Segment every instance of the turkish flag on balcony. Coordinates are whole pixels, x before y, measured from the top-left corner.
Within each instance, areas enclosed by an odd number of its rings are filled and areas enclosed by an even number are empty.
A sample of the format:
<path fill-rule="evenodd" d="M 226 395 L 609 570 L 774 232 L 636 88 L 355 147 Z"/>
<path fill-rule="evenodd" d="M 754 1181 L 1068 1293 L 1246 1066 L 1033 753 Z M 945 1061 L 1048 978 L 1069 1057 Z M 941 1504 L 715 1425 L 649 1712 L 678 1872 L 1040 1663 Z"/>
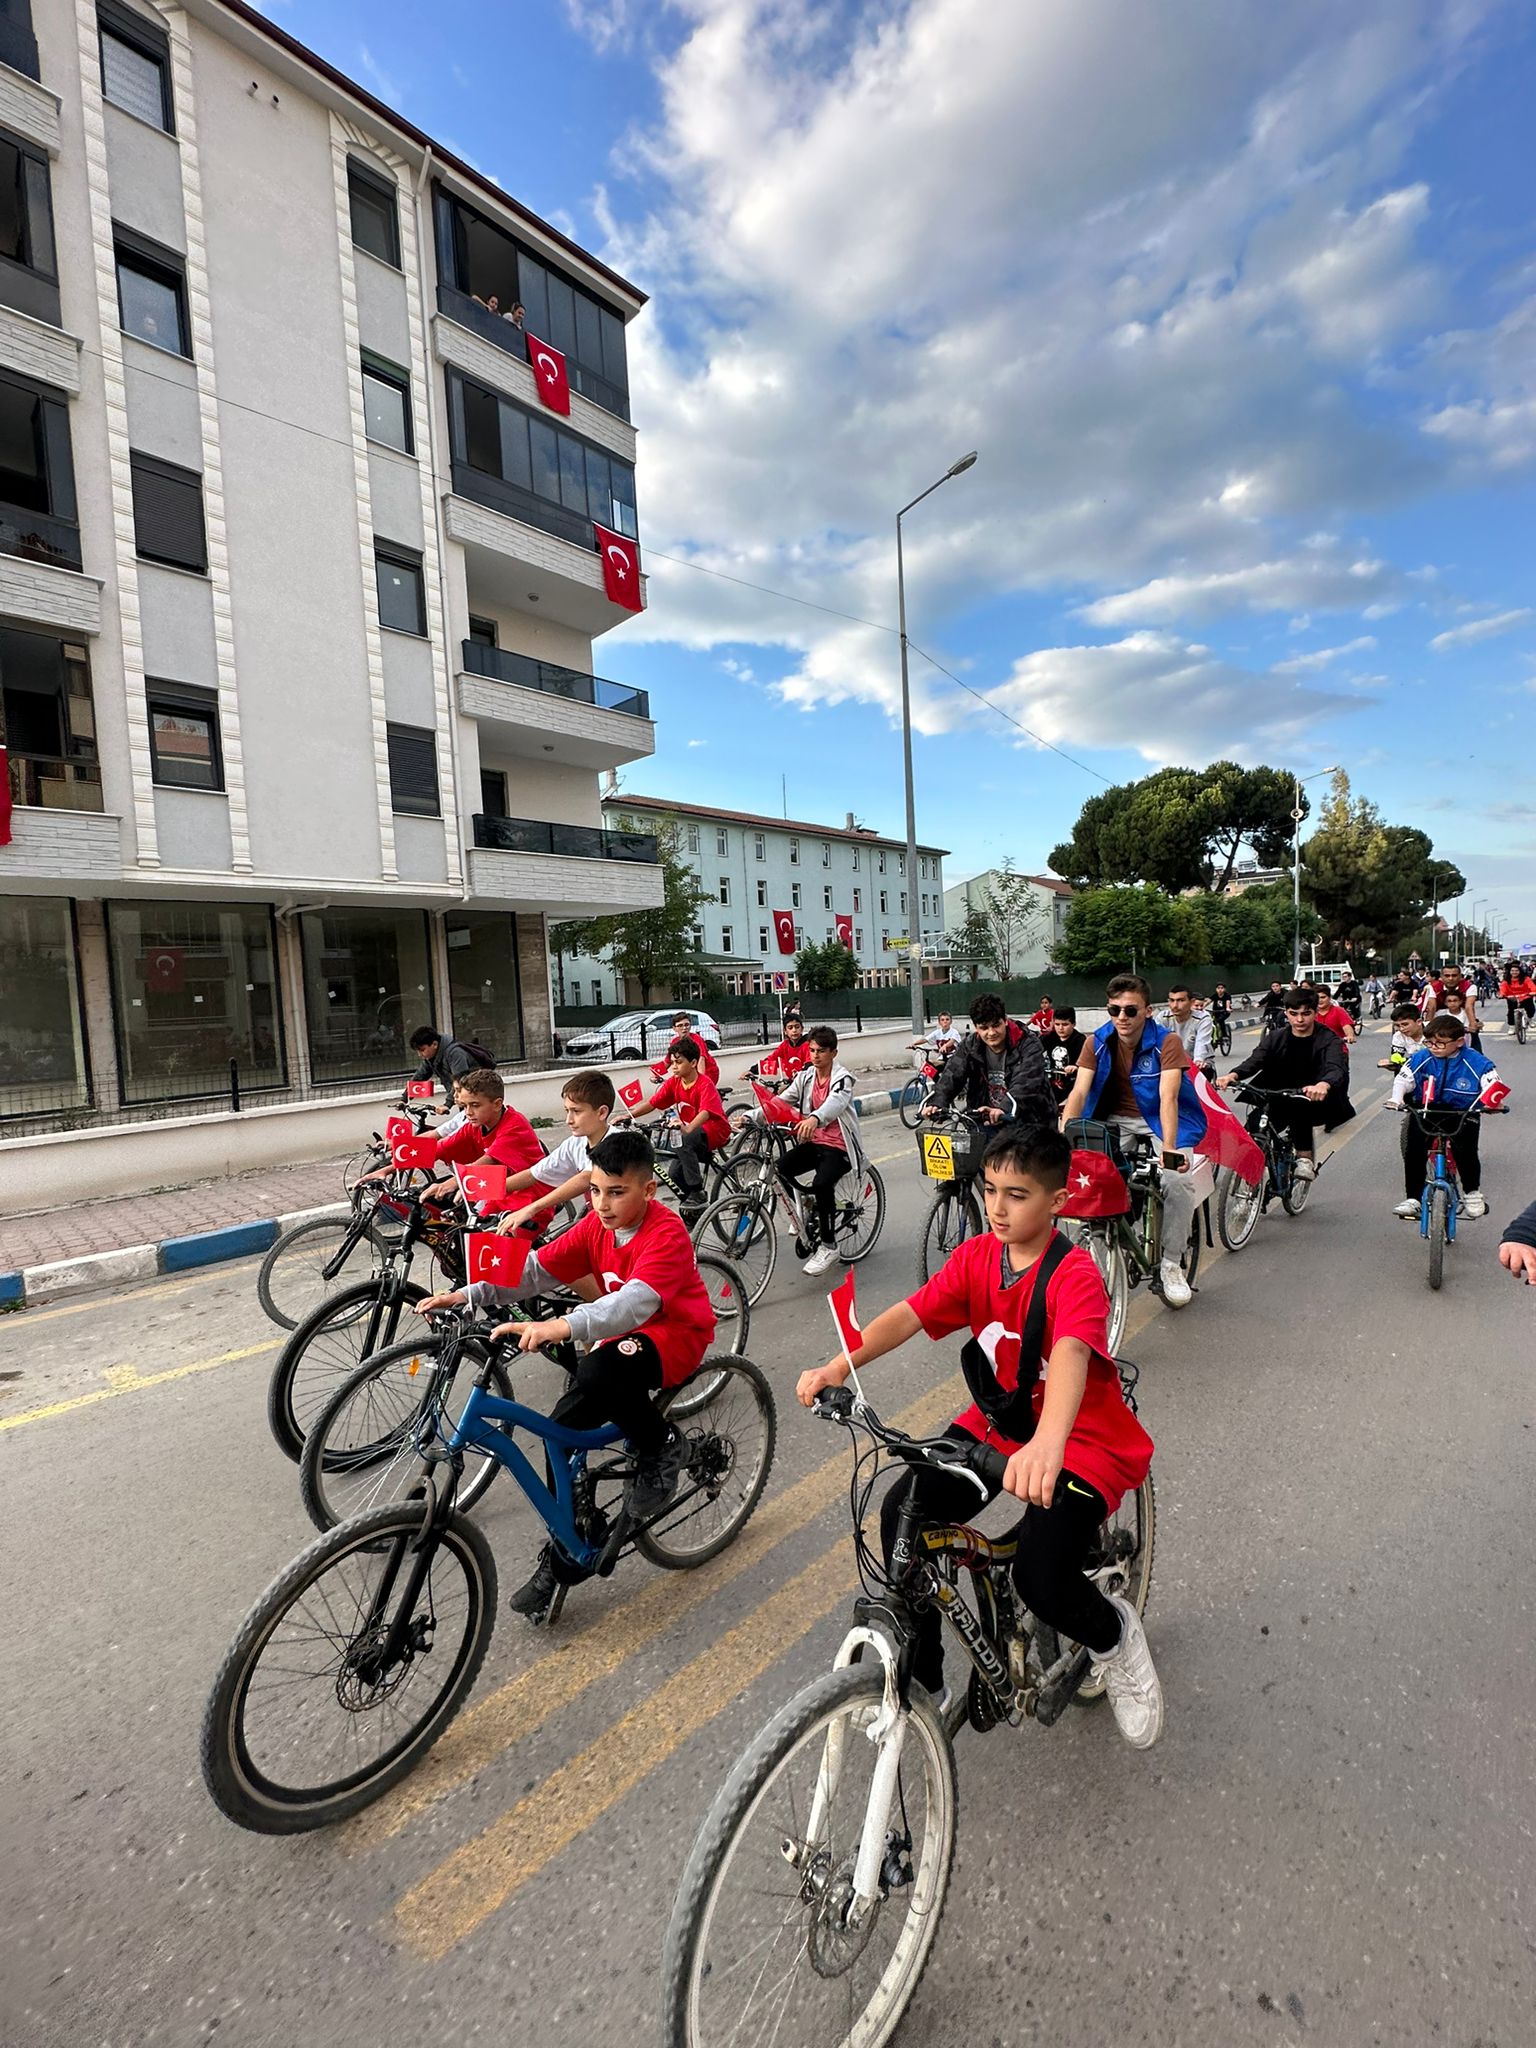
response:
<path fill-rule="evenodd" d="M 563 415 L 569 415 L 571 410 L 566 358 L 560 350 L 527 333 L 528 359 L 537 383 L 539 396 L 545 407 Z"/>
<path fill-rule="evenodd" d="M 795 951 L 795 930 L 792 912 L 785 910 L 773 910 L 772 915 L 779 952 L 783 955 L 792 955 Z"/>
<path fill-rule="evenodd" d="M 835 919 L 836 938 L 838 943 L 851 951 L 854 943 L 852 915 L 836 914 Z"/>
<path fill-rule="evenodd" d="M 167 993 L 181 993 L 185 984 L 185 952 L 181 947 L 162 947 L 146 953 L 144 969 L 146 988 L 154 992 Z"/>
<path fill-rule="evenodd" d="M 640 585 L 640 563 L 637 543 L 594 521 L 594 529 L 602 561 L 606 596 L 612 602 L 637 613 L 643 609 Z"/>
<path fill-rule="evenodd" d="M 7 750 L 0 745 L 0 846 L 11 844 L 12 834 L 11 828 L 12 802 L 9 775 Z"/>

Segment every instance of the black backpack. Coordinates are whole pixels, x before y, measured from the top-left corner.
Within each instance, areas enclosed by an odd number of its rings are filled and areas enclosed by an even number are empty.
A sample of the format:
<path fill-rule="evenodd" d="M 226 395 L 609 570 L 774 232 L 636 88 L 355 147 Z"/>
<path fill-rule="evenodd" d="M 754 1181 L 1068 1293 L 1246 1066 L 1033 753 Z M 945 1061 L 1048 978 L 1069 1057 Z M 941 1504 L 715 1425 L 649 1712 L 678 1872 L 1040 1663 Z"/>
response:
<path fill-rule="evenodd" d="M 498 1065 L 494 1054 L 477 1041 L 460 1037 L 457 1042 L 469 1057 L 475 1067 L 493 1069 Z"/>
<path fill-rule="evenodd" d="M 1020 1444 L 1030 1441 L 1036 1429 L 1032 1395 L 1040 1375 L 1041 1350 L 1045 1328 L 1048 1285 L 1055 1271 L 1073 1247 L 1058 1231 L 1039 1262 L 1020 1340 L 1020 1365 L 1016 1391 L 1004 1391 L 980 1343 L 974 1337 L 962 1348 L 961 1363 L 968 1389 L 990 1423 L 1003 1435 Z"/>

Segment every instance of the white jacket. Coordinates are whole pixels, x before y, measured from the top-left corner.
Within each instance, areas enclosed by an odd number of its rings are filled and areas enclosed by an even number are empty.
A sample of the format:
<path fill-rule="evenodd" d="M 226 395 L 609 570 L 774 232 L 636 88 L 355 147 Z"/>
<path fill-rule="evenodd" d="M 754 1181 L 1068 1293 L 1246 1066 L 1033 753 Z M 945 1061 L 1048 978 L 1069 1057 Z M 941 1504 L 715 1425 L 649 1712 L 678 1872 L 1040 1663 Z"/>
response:
<path fill-rule="evenodd" d="M 840 1061 L 834 1060 L 827 1099 L 820 1109 L 811 1109 L 810 1100 L 817 1078 L 813 1066 L 807 1065 L 782 1092 L 778 1099 L 797 1112 L 799 1118 L 810 1117 L 824 1127 L 835 1120 L 840 1124 L 851 1170 L 861 1173 L 867 1161 L 859 1135 L 855 1077 Z M 766 1119 L 760 1109 L 753 1113 L 759 1122 Z"/>

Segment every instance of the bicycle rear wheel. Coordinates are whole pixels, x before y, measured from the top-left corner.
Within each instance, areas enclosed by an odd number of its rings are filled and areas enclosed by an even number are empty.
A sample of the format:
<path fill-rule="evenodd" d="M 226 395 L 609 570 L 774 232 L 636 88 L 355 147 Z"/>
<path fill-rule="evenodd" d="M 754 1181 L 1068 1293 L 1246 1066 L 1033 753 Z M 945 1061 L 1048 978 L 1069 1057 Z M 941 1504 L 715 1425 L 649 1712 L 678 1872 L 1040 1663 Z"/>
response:
<path fill-rule="evenodd" d="M 1286 1213 L 1293 1217 L 1300 1215 L 1308 1202 L 1314 1184 L 1312 1179 L 1301 1175 L 1297 1169 L 1297 1155 L 1287 1147 L 1284 1163 L 1286 1168 L 1281 1184 L 1281 1200 Z"/>
<path fill-rule="evenodd" d="M 432 1538 L 431 1564 L 407 1614 L 401 1616 L 423 1527 L 423 1503 L 410 1501 L 381 1506 L 319 1537 L 272 1583 L 242 1622 L 211 1688 L 202 1725 L 199 1754 L 205 1784 L 218 1809 L 239 1826 L 263 1834 L 293 1834 L 328 1825 L 359 1811 L 409 1773 L 451 1720 L 479 1671 L 494 1626 L 497 1579 L 491 1546 L 475 1524 L 455 1515 Z M 407 1624 L 404 1648 L 387 1667 L 379 1654 L 397 1617 Z"/>
<path fill-rule="evenodd" d="M 940 1269 L 952 1251 L 964 1240 L 979 1233 L 982 1227 L 980 1210 L 968 1184 L 942 1184 L 933 1200 L 923 1227 L 919 1249 L 919 1273 L 924 1284 Z"/>
<path fill-rule="evenodd" d="M 693 1569 L 719 1554 L 735 1540 L 759 1501 L 772 1466 L 776 1444 L 776 1409 L 766 1376 L 747 1358 L 716 1355 L 706 1360 L 695 1378 L 713 1388 L 706 1401 L 681 1402 L 679 1397 L 691 1392 L 695 1382 L 687 1382 L 663 1406 L 672 1421 L 687 1420 L 688 1455 L 677 1497 L 664 1516 L 637 1534 L 635 1547 L 646 1559 L 667 1570 Z"/>
<path fill-rule="evenodd" d="M 1259 1184 L 1249 1184 L 1229 1168 L 1222 1168 L 1218 1174 L 1216 1221 L 1218 1235 L 1228 1251 L 1239 1251 L 1249 1241 L 1261 1213 L 1263 1205 L 1264 1182 L 1262 1176 Z"/>
<path fill-rule="evenodd" d="M 1428 1277 L 1430 1289 L 1437 1291 L 1442 1287 L 1444 1255 L 1448 1232 L 1449 1192 L 1444 1185 L 1435 1185 L 1429 1190 L 1427 1228 L 1429 1255 Z"/>
<path fill-rule="evenodd" d="M 882 1748 L 866 1738 L 884 1697 L 881 1667 L 864 1662 L 828 1673 L 805 1688 L 763 1729 L 729 1774 L 690 1853 L 667 1932 L 663 1962 L 663 2048 L 883 2048 L 914 1996 L 937 1934 L 953 1863 L 957 1802 L 954 1751 L 925 1691 L 913 1686 L 896 1791 L 887 1811 L 887 1867 L 875 1905 L 859 1925 L 848 1923 L 854 1861 Z M 814 1840 L 807 1837 L 814 1809 L 821 1817 Z M 908 1844 L 898 1850 L 889 1829 Z"/>
<path fill-rule="evenodd" d="M 751 1328 L 751 1306 L 742 1276 L 729 1260 L 707 1253 L 696 1253 L 697 1263 L 715 1312 L 717 1344 L 735 1358 L 744 1355 Z M 683 1420 L 709 1404 L 726 1380 L 724 1374 L 705 1365 L 674 1394 L 668 1410 L 674 1420 Z"/>
<path fill-rule="evenodd" d="M 341 1217 L 312 1218 L 283 1233 L 268 1250 L 255 1282 L 258 1300 L 267 1317 L 291 1331 L 330 1294 L 364 1280 L 381 1265 L 389 1250 L 384 1237 L 372 1224 L 352 1214 Z"/>
<path fill-rule="evenodd" d="M 486 1356 L 483 1346 L 460 1342 L 451 1372 L 442 1367 L 443 1339 L 426 1333 L 421 1341 L 397 1344 L 368 1358 L 320 1410 L 307 1433 L 300 1462 L 300 1491 L 305 1511 L 316 1528 L 323 1531 L 383 1503 L 403 1500 L 420 1481 L 422 1455 L 432 1443 L 447 1440 Z M 493 1454 L 472 1448 L 464 1452 L 464 1468 L 454 1492 L 457 1511 L 471 1512 L 501 1469 Z M 512 1383 L 500 1364 L 490 1367 L 490 1391 L 504 1399 L 513 1399 Z"/>
<path fill-rule="evenodd" d="M 846 1264 L 858 1263 L 872 1251 L 879 1238 L 885 1214 L 886 1198 L 882 1179 L 875 1167 L 867 1164 L 861 1177 L 845 1176 L 839 1187 L 850 1186 L 855 1192 L 838 1202 L 835 1244 L 839 1258 Z"/>
<path fill-rule="evenodd" d="M 267 1418 L 273 1437 L 285 1454 L 297 1463 L 301 1455 L 306 1431 L 342 1380 L 350 1377 L 365 1358 L 395 1342 L 401 1317 L 429 1291 L 418 1283 L 404 1281 L 392 1297 L 382 1280 L 367 1280 L 327 1298 L 298 1326 L 280 1350 L 268 1391 Z"/>
<path fill-rule="evenodd" d="M 1230 1055 L 1232 1048 L 1232 1033 L 1230 1021 L 1225 1019 L 1214 1033 L 1214 1042 L 1217 1050 L 1225 1057 Z"/>
<path fill-rule="evenodd" d="M 922 1121 L 922 1110 L 932 1092 L 932 1084 L 923 1076 L 915 1075 L 904 1085 L 898 1105 L 898 1112 L 901 1123 L 909 1130 L 916 1129 Z"/>
<path fill-rule="evenodd" d="M 774 1275 L 777 1253 L 777 1234 L 773 1207 L 758 1194 L 729 1195 L 705 1210 L 694 1225 L 691 1233 L 697 1250 L 727 1261 L 737 1272 L 745 1288 L 749 1306 L 756 1306 Z"/>

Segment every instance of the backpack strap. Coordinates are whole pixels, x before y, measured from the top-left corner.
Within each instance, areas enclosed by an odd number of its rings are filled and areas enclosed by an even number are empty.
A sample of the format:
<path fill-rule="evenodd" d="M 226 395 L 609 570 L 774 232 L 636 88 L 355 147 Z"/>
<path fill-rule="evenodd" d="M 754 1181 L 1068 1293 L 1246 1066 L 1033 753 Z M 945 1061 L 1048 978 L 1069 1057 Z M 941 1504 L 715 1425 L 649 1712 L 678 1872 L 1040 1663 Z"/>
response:
<path fill-rule="evenodd" d="M 981 1344 L 973 1337 L 962 1349 L 961 1364 L 969 1392 L 991 1424 L 1003 1435 L 1020 1444 L 1031 1440 L 1036 1424 L 1033 1403 L 1034 1388 L 1040 1376 L 1040 1363 L 1046 1325 L 1048 1288 L 1053 1275 L 1073 1247 L 1062 1233 L 1057 1230 L 1037 1266 L 1020 1339 L 1018 1386 L 1014 1391 L 1003 1390 Z"/>

